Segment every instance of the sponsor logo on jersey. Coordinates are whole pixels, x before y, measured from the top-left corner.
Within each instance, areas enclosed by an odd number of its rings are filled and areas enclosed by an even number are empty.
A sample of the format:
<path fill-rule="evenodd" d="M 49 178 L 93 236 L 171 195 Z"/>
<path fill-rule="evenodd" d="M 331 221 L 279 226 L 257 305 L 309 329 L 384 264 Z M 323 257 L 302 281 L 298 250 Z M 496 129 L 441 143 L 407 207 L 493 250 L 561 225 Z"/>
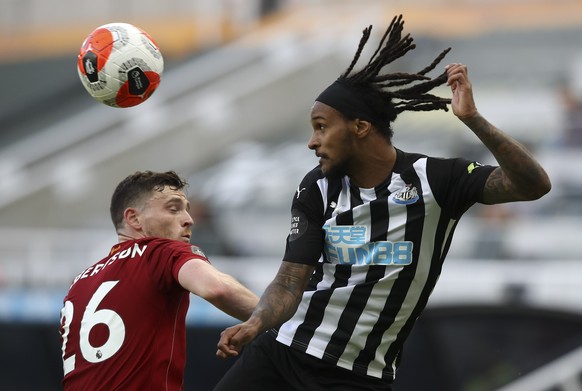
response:
<path fill-rule="evenodd" d="M 418 192 L 415 186 L 410 185 L 412 184 L 407 184 L 406 186 L 396 192 L 391 194 L 388 198 L 394 202 L 394 203 L 403 205 L 407 205 L 415 203 L 419 198 Z"/>
<path fill-rule="evenodd" d="M 412 263 L 412 256 L 413 243 L 409 241 L 399 241 L 395 242 L 387 241 L 367 242 L 367 226 L 336 226 L 324 225 L 324 229 L 326 233 L 324 251 L 329 262 L 336 264 L 369 265 L 408 265 Z"/>

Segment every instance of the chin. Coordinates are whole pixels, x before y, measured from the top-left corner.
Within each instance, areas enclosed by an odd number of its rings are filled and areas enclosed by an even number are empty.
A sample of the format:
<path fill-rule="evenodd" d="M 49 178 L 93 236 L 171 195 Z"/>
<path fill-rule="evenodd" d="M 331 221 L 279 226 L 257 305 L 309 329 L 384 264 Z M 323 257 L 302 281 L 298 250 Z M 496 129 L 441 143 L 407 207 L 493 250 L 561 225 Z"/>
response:
<path fill-rule="evenodd" d="M 328 167 L 323 167 L 322 165 L 322 172 L 325 177 L 330 178 L 340 178 L 346 175 L 345 170 L 341 169 L 341 168 L 336 166 Z"/>

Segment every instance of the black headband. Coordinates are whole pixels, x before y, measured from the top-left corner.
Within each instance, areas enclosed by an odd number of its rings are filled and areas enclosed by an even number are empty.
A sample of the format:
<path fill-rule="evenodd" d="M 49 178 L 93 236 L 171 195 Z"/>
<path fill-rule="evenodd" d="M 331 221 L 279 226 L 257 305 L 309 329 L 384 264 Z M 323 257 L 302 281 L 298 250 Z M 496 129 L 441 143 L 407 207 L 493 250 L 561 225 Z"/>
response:
<path fill-rule="evenodd" d="M 386 114 L 377 112 L 370 104 L 370 95 L 374 93 L 373 89 L 364 90 L 353 87 L 345 83 L 340 80 L 336 80 L 321 93 L 315 100 L 332 107 L 346 116 L 350 118 L 357 118 L 368 121 L 379 125 L 386 122 L 391 122 Z"/>

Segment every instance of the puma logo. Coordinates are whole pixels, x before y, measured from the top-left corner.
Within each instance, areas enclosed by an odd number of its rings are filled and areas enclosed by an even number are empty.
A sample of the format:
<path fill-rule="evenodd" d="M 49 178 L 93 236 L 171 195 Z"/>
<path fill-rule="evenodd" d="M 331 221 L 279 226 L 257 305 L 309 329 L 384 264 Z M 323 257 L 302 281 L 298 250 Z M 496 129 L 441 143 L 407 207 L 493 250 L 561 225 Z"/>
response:
<path fill-rule="evenodd" d="M 300 190 L 299 186 L 296 191 L 297 195 L 297 197 L 295 198 L 299 199 L 299 197 L 302 191 L 306 190 L 306 188 L 301 188 Z"/>

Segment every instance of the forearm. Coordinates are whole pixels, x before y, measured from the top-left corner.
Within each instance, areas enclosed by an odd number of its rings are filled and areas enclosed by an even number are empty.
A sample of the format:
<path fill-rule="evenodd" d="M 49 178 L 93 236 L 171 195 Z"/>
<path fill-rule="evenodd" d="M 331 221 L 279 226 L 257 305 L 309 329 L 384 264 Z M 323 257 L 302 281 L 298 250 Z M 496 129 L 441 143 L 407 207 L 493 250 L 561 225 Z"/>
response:
<path fill-rule="evenodd" d="M 258 296 L 238 282 L 234 277 L 219 271 L 206 261 L 198 259 L 192 259 L 184 264 L 181 268 L 178 274 L 178 281 L 183 288 L 202 298 L 229 315 L 241 320 L 247 320 L 258 302 Z"/>
<path fill-rule="evenodd" d="M 290 318 L 295 312 L 299 304 L 308 281 L 313 271 L 313 267 L 284 261 L 275 279 L 270 283 L 261 297 L 259 302 L 248 322 L 256 327 L 259 333 L 278 326 Z"/>
<path fill-rule="evenodd" d="M 274 280 L 265 291 L 248 322 L 255 324 L 260 333 L 281 324 L 290 318 L 296 310 L 300 301 L 301 297 L 291 292 L 283 285 Z"/>
<path fill-rule="evenodd" d="M 520 200 L 529 200 L 539 198 L 548 192 L 551 185 L 546 172 L 529 151 L 520 143 L 490 123 L 477 112 L 468 118 L 460 119 L 471 129 L 494 156 L 501 169 L 493 173 L 486 185 L 490 187 L 484 193 L 490 196 L 486 201 L 493 203 Z"/>
<path fill-rule="evenodd" d="M 212 304 L 227 314 L 242 321 L 248 320 L 256 306 L 259 300 L 258 296 L 230 276 L 224 275 L 222 283 L 223 287 L 215 296 L 208 299 Z"/>

